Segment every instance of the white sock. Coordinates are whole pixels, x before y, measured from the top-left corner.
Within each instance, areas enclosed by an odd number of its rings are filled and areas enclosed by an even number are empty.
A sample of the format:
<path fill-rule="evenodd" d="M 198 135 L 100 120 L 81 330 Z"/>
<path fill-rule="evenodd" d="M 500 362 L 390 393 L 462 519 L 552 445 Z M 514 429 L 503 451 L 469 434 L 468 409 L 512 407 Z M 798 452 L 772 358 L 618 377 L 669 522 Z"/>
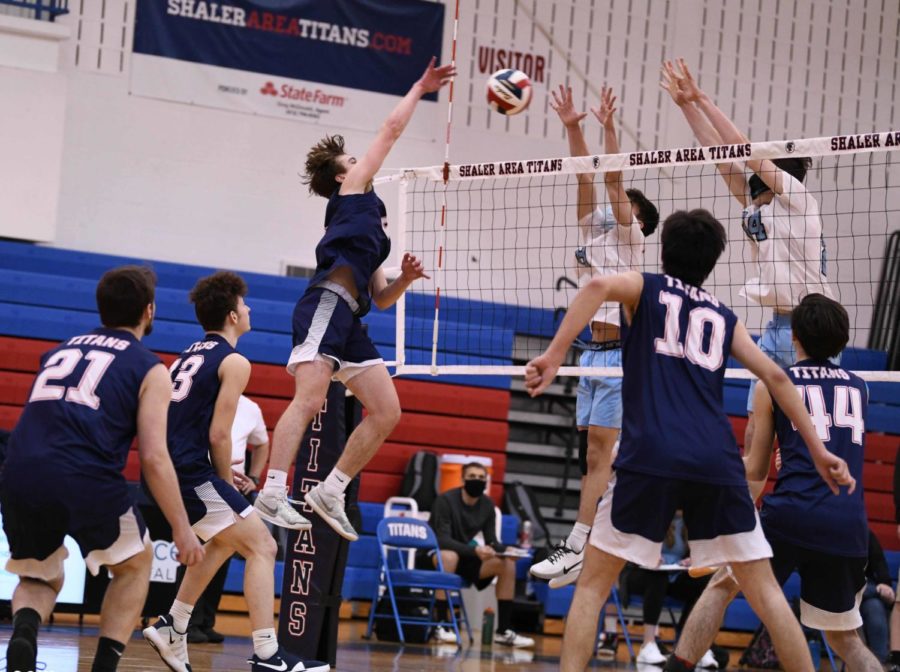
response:
<path fill-rule="evenodd" d="M 323 482 L 323 486 L 326 492 L 335 496 L 339 496 L 343 494 L 352 479 L 348 475 L 343 473 L 335 467 L 332 470 Z"/>
<path fill-rule="evenodd" d="M 187 631 L 191 615 L 193 610 L 193 606 L 176 600 L 174 600 L 169 612 L 173 619 L 173 626 L 176 631 L 183 634 Z"/>
<path fill-rule="evenodd" d="M 287 472 L 275 469 L 269 469 L 267 473 L 266 480 L 262 491 L 268 494 L 279 494 L 284 493 L 286 487 L 287 477 Z"/>
<path fill-rule="evenodd" d="M 604 622 L 604 632 L 611 634 L 617 633 L 618 621 L 616 616 L 606 616 Z"/>
<path fill-rule="evenodd" d="M 274 627 L 257 630 L 252 632 L 252 636 L 254 652 L 261 660 L 267 660 L 276 654 L 278 650 L 278 643 Z"/>
<path fill-rule="evenodd" d="M 565 543 L 576 552 L 581 552 L 584 548 L 589 534 L 591 530 L 591 526 L 576 521 L 572 530 Z"/>

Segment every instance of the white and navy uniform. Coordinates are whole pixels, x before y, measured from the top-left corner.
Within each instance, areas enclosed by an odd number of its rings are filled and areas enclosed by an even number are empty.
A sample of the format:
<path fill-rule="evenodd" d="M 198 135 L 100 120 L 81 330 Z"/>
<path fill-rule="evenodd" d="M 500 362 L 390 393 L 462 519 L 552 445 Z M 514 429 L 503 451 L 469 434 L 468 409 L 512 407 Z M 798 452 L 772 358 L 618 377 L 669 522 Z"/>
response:
<path fill-rule="evenodd" d="M 774 491 L 763 499 L 761 517 L 764 531 L 773 549 L 772 567 L 778 581 L 783 584 L 794 570 L 801 576 L 801 620 L 806 626 L 822 630 L 854 630 L 862 625 L 859 606 L 865 584 L 869 534 L 862 481 L 868 397 L 867 385 L 857 376 L 828 361 L 805 360 L 785 369 L 804 401 L 819 436 L 829 451 L 845 460 L 851 474 L 858 482 L 853 495 L 844 488 L 839 496 L 834 495 L 818 473 L 804 441 L 780 408 L 774 404 L 774 420 L 782 461 Z"/>
<path fill-rule="evenodd" d="M 207 334 L 203 340 L 194 343 L 181 353 L 169 369 L 174 389 L 168 415 L 167 440 L 185 508 L 193 530 L 202 540 L 207 541 L 235 522 L 235 514 L 245 519 L 254 509 L 238 490 L 218 476 L 210 461 L 210 428 L 220 387 L 219 368 L 223 360 L 236 351 L 225 338 L 217 334 Z"/>
<path fill-rule="evenodd" d="M 293 348 L 286 368 L 292 376 L 298 364 L 324 357 L 334 362 L 335 378 L 344 382 L 371 366 L 383 363 L 382 358 L 366 333 L 360 319 L 371 309 L 370 285 L 373 275 L 389 256 L 391 247 L 386 231 L 386 211 L 383 203 L 373 190 L 360 194 L 341 195 L 337 189 L 328 201 L 325 219 L 325 234 L 316 248 L 317 269 L 306 291 L 296 305 L 293 315 Z M 359 294 L 355 299 L 340 285 L 328 280 L 328 276 L 339 267 L 350 267 Z"/>
<path fill-rule="evenodd" d="M 619 452 L 613 466 L 615 473 L 599 506 L 589 541 L 599 549 L 649 568 L 657 564 L 668 527 L 677 509 L 683 509 L 693 561 L 697 566 L 714 566 L 771 557 L 771 550 L 762 533 L 757 513 L 749 494 L 743 462 L 723 405 L 724 374 L 738 318 L 712 294 L 666 275 L 645 274 L 640 301 L 629 325 L 623 318 L 623 423 Z"/>
<path fill-rule="evenodd" d="M 802 183 L 785 171 L 782 171 L 782 194 L 774 194 L 771 202 L 759 206 L 751 205 L 742 212 L 742 227 L 751 245 L 751 259 L 758 267 L 759 275 L 748 280 L 740 291 L 742 296 L 764 307 L 773 309 L 773 314 L 759 341 L 759 348 L 781 367 L 789 366 L 795 361 L 789 312 L 808 294 L 818 293 L 834 299 L 834 294 L 827 280 L 827 258 L 818 203 Z M 751 411 L 755 382 L 750 389 L 747 410 Z"/>
<path fill-rule="evenodd" d="M 576 273 L 580 286 L 584 286 L 593 276 L 611 275 L 638 269 L 642 263 L 645 245 L 640 223 L 635 217 L 630 226 L 618 225 L 611 208 L 597 208 L 579 222 L 585 244 L 575 250 Z M 623 379 L 615 377 L 583 376 L 579 380 L 576 392 L 576 420 L 579 427 L 597 426 L 617 429 L 621 427 L 622 417 L 621 388 Z M 593 343 L 581 355 L 579 365 L 583 367 L 620 367 L 622 362 L 621 340 Z M 619 304 L 605 303 L 599 309 L 591 321 L 620 325 Z"/>
<path fill-rule="evenodd" d="M 136 431 L 140 389 L 148 372 L 161 361 L 128 331 L 100 328 L 68 340 L 41 356 L 41 366 L 33 384 L 25 408 L 11 436 L 7 456 L 0 475 L 0 506 L 11 555 L 5 569 L 20 576 L 49 581 L 62 577 L 63 561 L 68 555 L 62 540 L 70 534 L 79 545 L 89 571 L 96 575 L 102 565 L 114 566 L 141 552 L 149 540 L 143 520 L 132 500 L 123 472 Z"/>

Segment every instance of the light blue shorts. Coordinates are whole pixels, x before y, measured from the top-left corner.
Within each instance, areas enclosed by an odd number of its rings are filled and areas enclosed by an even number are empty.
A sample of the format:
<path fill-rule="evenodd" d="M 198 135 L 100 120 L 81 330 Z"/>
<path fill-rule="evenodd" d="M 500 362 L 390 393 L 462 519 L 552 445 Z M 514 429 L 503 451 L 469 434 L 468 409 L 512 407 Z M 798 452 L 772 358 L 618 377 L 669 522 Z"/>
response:
<path fill-rule="evenodd" d="M 762 351 L 782 369 L 795 363 L 796 354 L 792 342 L 791 315 L 775 313 L 767 324 L 757 344 Z M 750 384 L 747 406 L 747 411 L 752 412 L 753 398 L 757 382 L 754 378 Z"/>
<path fill-rule="evenodd" d="M 620 429 L 622 424 L 622 377 L 581 376 L 577 387 L 576 408 L 576 418 L 578 427 L 596 426 Z M 579 363 L 580 367 L 622 367 L 622 349 L 604 350 L 586 350 L 582 353 Z"/>

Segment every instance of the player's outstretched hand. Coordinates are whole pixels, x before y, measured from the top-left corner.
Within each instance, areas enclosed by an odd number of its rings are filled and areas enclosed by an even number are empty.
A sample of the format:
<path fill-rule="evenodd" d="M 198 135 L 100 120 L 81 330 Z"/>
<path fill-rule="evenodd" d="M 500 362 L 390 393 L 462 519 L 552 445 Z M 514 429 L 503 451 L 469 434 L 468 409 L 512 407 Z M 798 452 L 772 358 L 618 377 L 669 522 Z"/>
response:
<path fill-rule="evenodd" d="M 693 76 L 689 70 L 684 59 L 679 57 L 678 62 L 679 73 L 675 73 L 674 67 L 671 72 L 676 77 L 678 86 L 686 98 L 688 102 L 697 102 L 702 93 Z"/>
<path fill-rule="evenodd" d="M 557 361 L 546 353 L 532 360 L 526 365 L 525 372 L 525 386 L 531 397 L 535 397 L 541 394 L 552 382 L 560 366 L 561 362 Z"/>
<path fill-rule="evenodd" d="M 825 459 L 821 460 L 814 460 L 818 472 L 823 479 L 835 495 L 840 494 L 839 486 L 848 486 L 848 494 L 853 494 L 857 483 L 850 473 L 846 462 L 835 455 L 829 453 Z"/>
<path fill-rule="evenodd" d="M 410 282 L 420 278 L 431 279 L 424 271 L 424 267 L 423 263 L 410 253 L 405 253 L 401 262 L 401 274 L 404 279 Z"/>
<path fill-rule="evenodd" d="M 660 87 L 667 91 L 675 103 L 680 107 L 684 106 L 690 102 L 686 94 L 679 85 L 679 78 L 675 71 L 674 65 L 672 61 L 665 61 L 661 69 L 661 76 Z"/>
<path fill-rule="evenodd" d="M 555 91 L 551 90 L 552 103 L 550 101 L 550 106 L 558 115 L 563 125 L 567 127 L 578 125 L 588 114 L 577 112 L 574 106 L 572 98 L 572 88 L 559 85 L 559 94 Z"/>
<path fill-rule="evenodd" d="M 454 65 L 451 64 L 435 67 L 436 57 L 432 57 L 418 83 L 422 86 L 426 93 L 436 92 L 450 81 L 457 73 Z"/>
<path fill-rule="evenodd" d="M 178 561 L 187 566 L 192 566 L 202 561 L 205 555 L 205 551 L 196 535 L 190 527 L 184 530 L 173 533 L 173 540 L 178 551 Z"/>
<path fill-rule="evenodd" d="M 613 115 L 616 111 L 615 104 L 617 98 L 612 93 L 612 88 L 604 86 L 601 91 L 601 101 L 598 108 L 591 108 L 592 113 L 604 127 L 609 127 L 613 122 Z"/>

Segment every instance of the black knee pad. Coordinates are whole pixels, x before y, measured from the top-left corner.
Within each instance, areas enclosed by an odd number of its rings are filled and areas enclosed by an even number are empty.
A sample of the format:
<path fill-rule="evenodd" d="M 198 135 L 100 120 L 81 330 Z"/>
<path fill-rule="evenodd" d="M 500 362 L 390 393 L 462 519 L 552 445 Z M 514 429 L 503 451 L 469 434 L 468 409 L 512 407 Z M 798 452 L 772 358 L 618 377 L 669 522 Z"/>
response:
<path fill-rule="evenodd" d="M 580 469 L 582 476 L 587 476 L 588 472 L 587 454 L 588 452 L 588 430 L 578 430 L 579 437 L 578 440 L 578 460 Z"/>

